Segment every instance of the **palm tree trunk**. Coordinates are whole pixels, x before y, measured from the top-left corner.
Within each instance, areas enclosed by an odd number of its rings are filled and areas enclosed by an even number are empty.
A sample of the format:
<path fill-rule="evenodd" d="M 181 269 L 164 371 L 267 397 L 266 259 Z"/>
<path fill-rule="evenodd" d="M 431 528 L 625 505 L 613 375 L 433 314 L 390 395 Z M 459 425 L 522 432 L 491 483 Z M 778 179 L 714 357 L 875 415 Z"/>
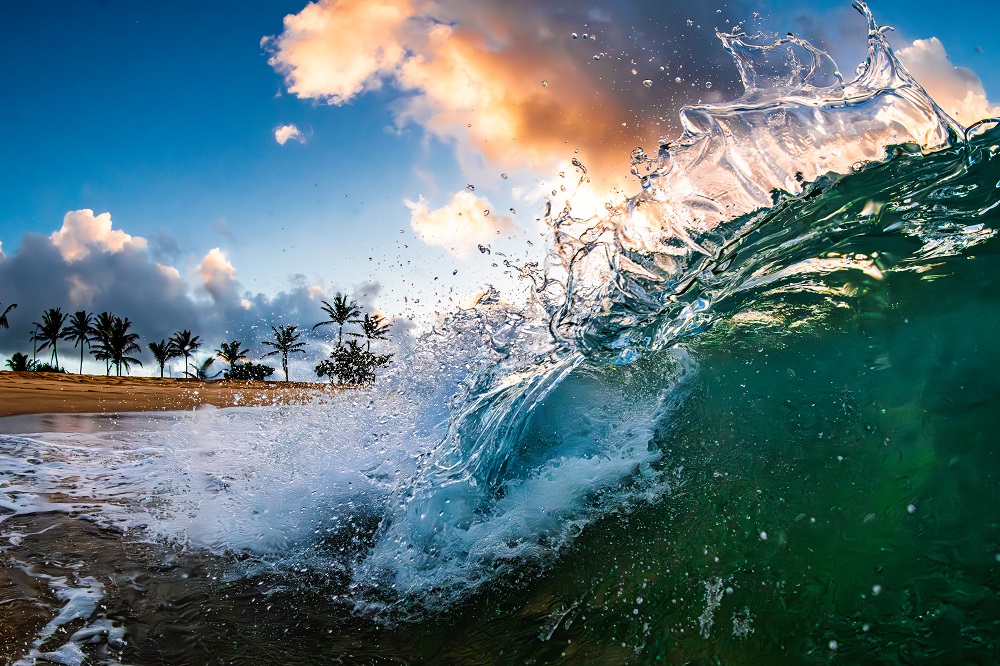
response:
<path fill-rule="evenodd" d="M 81 346 L 80 365 L 80 374 L 84 374 L 82 372 L 83 361 L 84 357 L 84 343 L 81 342 Z"/>
<path fill-rule="evenodd" d="M 338 347 L 342 346 L 342 330 L 343 326 L 341 325 L 339 326 L 338 337 Z"/>
<path fill-rule="evenodd" d="M 288 371 L 287 356 L 286 352 L 283 356 L 282 363 L 285 376 L 285 381 L 288 382 L 289 380 Z"/>

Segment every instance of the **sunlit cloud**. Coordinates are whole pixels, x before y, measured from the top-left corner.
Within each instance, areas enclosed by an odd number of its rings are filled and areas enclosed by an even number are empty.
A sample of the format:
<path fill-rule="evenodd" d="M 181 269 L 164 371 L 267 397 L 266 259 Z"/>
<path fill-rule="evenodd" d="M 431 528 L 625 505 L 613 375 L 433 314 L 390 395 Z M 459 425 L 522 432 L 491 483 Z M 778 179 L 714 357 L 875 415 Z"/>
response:
<path fill-rule="evenodd" d="M 69 261 L 82 259 L 92 252 L 121 252 L 128 249 L 145 251 L 148 242 L 143 238 L 132 236 L 119 229 L 112 229 L 111 215 L 107 212 L 95 216 L 93 210 L 82 209 L 68 212 L 64 217 L 62 227 L 51 235 L 52 242 L 59 250 L 64 258 Z"/>
<path fill-rule="evenodd" d="M 417 201 L 404 201 L 411 212 L 411 226 L 420 238 L 426 243 L 444 248 L 455 256 L 464 256 L 481 244 L 490 242 L 498 235 L 512 230 L 513 226 L 509 218 L 495 213 L 489 201 L 468 191 L 462 191 L 455 194 L 449 203 L 437 209 L 430 209 L 426 200 L 422 197 Z"/>
<path fill-rule="evenodd" d="M 289 124 L 278 127 L 274 131 L 274 138 L 279 145 L 285 145 L 289 140 L 293 140 L 303 144 L 306 144 L 306 136 L 293 124 Z"/>
<path fill-rule="evenodd" d="M 943 44 L 937 37 L 928 38 L 915 40 L 912 45 L 902 49 L 897 54 L 899 59 L 942 109 L 963 125 L 969 125 L 979 120 L 1000 115 L 1000 106 L 990 104 L 980 79 L 971 69 L 953 66 Z"/>
<path fill-rule="evenodd" d="M 237 300 L 236 296 L 238 292 L 239 285 L 236 279 L 237 272 L 235 268 L 219 247 L 211 249 L 198 265 L 197 272 L 201 279 L 205 289 L 217 303 L 222 302 L 228 303 Z"/>

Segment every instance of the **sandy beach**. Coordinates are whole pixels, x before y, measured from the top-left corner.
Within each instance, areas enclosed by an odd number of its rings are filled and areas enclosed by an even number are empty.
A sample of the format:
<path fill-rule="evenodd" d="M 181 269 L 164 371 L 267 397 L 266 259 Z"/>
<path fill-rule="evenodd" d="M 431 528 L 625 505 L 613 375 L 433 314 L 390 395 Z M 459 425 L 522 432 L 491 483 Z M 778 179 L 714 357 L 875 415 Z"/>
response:
<path fill-rule="evenodd" d="M 221 380 L 204 381 L 191 379 L 112 376 L 0 371 L 0 417 L 28 414 L 63 413 L 104 413 L 179 410 L 188 410 L 203 405 L 221 407 L 278 405 L 307 403 L 338 388 L 329 384 L 285 382 L 245 382 Z"/>

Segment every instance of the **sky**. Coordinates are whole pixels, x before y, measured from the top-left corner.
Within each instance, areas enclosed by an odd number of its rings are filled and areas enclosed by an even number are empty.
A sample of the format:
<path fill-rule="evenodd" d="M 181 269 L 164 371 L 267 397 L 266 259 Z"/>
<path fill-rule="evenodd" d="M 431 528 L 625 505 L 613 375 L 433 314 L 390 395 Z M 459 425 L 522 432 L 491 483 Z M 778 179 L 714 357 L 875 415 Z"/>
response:
<path fill-rule="evenodd" d="M 678 134 L 677 111 L 685 104 L 728 100 L 741 94 L 736 71 L 714 36 L 715 29 L 796 33 L 829 50 L 849 73 L 864 54 L 865 24 L 847 2 L 774 0 L 537 2 L 526 0 L 354 0 L 170 3 L 107 0 L 0 4 L 3 27 L 0 122 L 7 130 L 0 173 L 0 309 L 15 301 L 10 331 L 0 331 L 0 357 L 29 349 L 28 332 L 45 308 L 111 310 L 131 318 L 145 343 L 189 327 L 213 348 L 224 338 L 258 339 L 279 322 L 308 328 L 321 319 L 320 302 L 341 290 L 398 322 L 397 328 L 461 303 L 490 284 L 510 285 L 502 258 L 539 259 L 544 248 L 544 197 L 573 179 L 573 158 L 584 164 L 600 196 L 633 192 L 628 153 L 639 144 L 654 149 L 660 137 Z M 923 0 L 872 0 L 878 21 L 896 28 L 890 39 L 903 61 L 946 109 L 964 123 L 1000 109 L 1000 41 L 995 34 L 1000 8 L 962 0 L 947 6 Z"/>

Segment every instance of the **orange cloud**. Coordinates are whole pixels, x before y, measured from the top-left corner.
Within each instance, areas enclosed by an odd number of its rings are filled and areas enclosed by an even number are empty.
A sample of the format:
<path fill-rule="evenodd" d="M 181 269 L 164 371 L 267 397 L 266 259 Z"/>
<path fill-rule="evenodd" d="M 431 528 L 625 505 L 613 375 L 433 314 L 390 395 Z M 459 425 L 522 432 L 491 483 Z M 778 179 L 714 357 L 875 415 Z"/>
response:
<path fill-rule="evenodd" d="M 234 302 L 239 285 L 236 279 L 237 271 L 219 247 L 211 249 L 205 256 L 197 267 L 197 272 L 202 280 L 205 289 L 217 303 Z"/>
<path fill-rule="evenodd" d="M 588 54 L 568 47 L 568 33 L 556 35 L 497 3 L 477 4 L 474 10 L 457 2 L 401 0 L 373 3 L 362 0 L 321 0 L 286 18 L 284 33 L 263 43 L 273 53 L 269 63 L 285 76 L 289 91 L 301 97 L 340 105 L 387 82 L 411 94 L 398 106 L 398 123 L 416 123 L 440 139 L 473 149 L 495 166 L 553 171 L 559 163 L 575 156 L 601 175 L 615 169 L 619 184 L 628 178 L 628 152 L 641 143 L 655 141 L 658 133 L 650 124 L 638 124 L 620 96 L 595 94 L 607 89 Z"/>
<path fill-rule="evenodd" d="M 943 45 L 937 37 L 915 40 L 911 46 L 901 49 L 896 56 L 943 110 L 960 123 L 967 126 L 981 119 L 1000 116 L 1000 106 L 991 105 L 987 98 L 982 82 L 972 70 L 953 66 Z"/>

